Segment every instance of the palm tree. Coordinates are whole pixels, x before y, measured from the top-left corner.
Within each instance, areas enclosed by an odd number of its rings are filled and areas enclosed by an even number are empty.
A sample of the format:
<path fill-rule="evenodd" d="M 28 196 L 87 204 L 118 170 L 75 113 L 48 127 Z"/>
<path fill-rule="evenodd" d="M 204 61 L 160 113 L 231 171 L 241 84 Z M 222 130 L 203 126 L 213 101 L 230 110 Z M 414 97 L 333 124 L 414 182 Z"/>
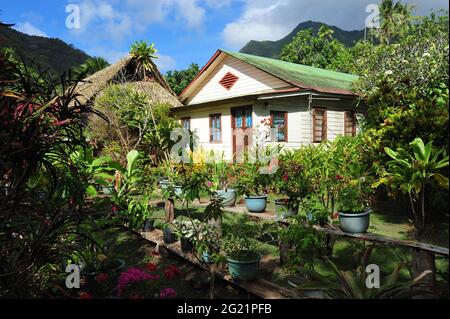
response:
<path fill-rule="evenodd" d="M 327 26 L 326 25 L 322 25 L 319 30 L 318 33 L 319 38 L 325 39 L 325 41 L 331 41 L 333 38 L 334 30 L 333 30 Z"/>
<path fill-rule="evenodd" d="M 382 0 L 380 7 L 379 6 L 381 22 L 382 22 L 378 35 L 380 42 L 384 44 L 390 44 L 391 40 L 395 37 L 402 34 L 409 28 L 411 15 L 412 7 L 406 4 L 403 4 L 399 1 L 395 2 L 392 0 Z"/>
<path fill-rule="evenodd" d="M 110 65 L 107 61 L 107 60 L 101 57 L 93 57 L 95 58 L 90 58 L 88 59 L 81 65 L 74 70 L 77 75 L 82 78 L 86 77 L 95 73 L 102 70 Z"/>
<path fill-rule="evenodd" d="M 159 58 L 155 55 L 157 51 L 154 47 L 154 43 L 150 44 L 146 41 L 140 41 L 136 42 L 132 45 L 130 50 L 130 54 L 133 59 L 138 62 L 138 70 L 142 70 L 145 79 L 146 77 L 146 72 L 151 72 L 153 69 L 152 59 Z"/>

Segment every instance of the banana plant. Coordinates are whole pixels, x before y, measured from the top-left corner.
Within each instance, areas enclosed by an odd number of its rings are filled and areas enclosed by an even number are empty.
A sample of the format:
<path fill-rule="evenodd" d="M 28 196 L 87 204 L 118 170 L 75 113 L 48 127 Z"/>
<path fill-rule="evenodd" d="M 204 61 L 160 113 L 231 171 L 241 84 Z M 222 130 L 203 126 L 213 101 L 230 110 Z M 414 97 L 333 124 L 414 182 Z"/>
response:
<path fill-rule="evenodd" d="M 94 157 L 92 148 L 85 149 L 80 149 L 70 154 L 70 161 L 77 166 L 79 170 L 78 174 L 84 178 L 85 182 L 85 190 L 88 195 L 93 196 L 98 195 L 96 185 L 106 186 L 110 186 L 114 177 L 114 172 L 121 168 L 120 164 L 113 161 L 112 158 L 106 156 L 97 158 Z"/>
<path fill-rule="evenodd" d="M 127 155 L 127 163 L 126 168 L 121 167 L 116 171 L 115 178 L 114 187 L 112 197 L 112 202 L 116 204 L 120 208 L 125 209 L 128 205 L 131 200 L 131 196 L 137 189 L 142 178 L 141 170 L 138 167 L 138 160 L 141 154 L 136 150 L 131 150 Z"/>

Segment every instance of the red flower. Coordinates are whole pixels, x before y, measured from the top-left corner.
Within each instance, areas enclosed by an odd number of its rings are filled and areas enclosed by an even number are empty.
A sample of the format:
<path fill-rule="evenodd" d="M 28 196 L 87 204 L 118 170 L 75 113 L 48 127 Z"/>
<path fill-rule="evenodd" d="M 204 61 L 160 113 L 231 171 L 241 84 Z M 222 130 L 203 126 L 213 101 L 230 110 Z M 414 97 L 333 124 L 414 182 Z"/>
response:
<path fill-rule="evenodd" d="M 172 279 L 181 276 L 181 272 L 175 265 L 171 265 L 164 271 L 164 275 L 166 279 Z"/>
<path fill-rule="evenodd" d="M 342 176 L 338 175 L 336 175 L 335 178 L 336 180 L 340 181 L 344 179 Z"/>
<path fill-rule="evenodd" d="M 106 273 L 101 273 L 97 276 L 95 277 L 97 278 L 95 278 L 97 282 L 104 282 L 108 280 L 109 278 L 108 274 Z"/>
<path fill-rule="evenodd" d="M 284 182 L 288 182 L 289 178 L 289 177 L 287 174 L 283 176 L 283 178 Z"/>
<path fill-rule="evenodd" d="M 92 295 L 90 293 L 86 292 L 81 292 L 79 298 L 80 299 L 92 299 Z"/>
<path fill-rule="evenodd" d="M 156 271 L 157 267 L 156 265 L 150 262 L 146 265 L 147 270 L 151 272 L 152 272 Z"/>
<path fill-rule="evenodd" d="M 118 206 L 113 204 L 111 208 L 112 213 L 117 213 L 119 210 Z"/>

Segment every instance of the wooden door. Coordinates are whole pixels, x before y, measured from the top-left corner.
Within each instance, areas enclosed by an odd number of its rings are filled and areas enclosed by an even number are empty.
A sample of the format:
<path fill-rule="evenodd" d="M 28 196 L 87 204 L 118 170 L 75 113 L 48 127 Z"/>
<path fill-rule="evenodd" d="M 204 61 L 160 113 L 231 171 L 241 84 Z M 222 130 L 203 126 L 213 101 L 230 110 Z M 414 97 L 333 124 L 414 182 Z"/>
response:
<path fill-rule="evenodd" d="M 233 108 L 231 111 L 232 118 L 231 125 L 232 123 L 233 145 L 233 158 L 235 162 L 243 160 L 248 152 L 252 144 L 253 125 L 252 106 L 247 106 L 243 107 Z"/>

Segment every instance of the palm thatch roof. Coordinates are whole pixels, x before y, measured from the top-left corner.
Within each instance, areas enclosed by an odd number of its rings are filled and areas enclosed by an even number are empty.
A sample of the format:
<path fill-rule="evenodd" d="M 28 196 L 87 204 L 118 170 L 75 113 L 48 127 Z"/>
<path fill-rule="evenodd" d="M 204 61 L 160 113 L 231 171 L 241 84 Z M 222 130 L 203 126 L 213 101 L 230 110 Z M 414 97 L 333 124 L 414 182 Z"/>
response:
<path fill-rule="evenodd" d="M 183 106 L 159 71 L 156 65 L 151 61 L 152 71 L 144 78 L 143 74 L 139 72 L 135 60 L 130 56 L 127 57 L 88 77 L 78 84 L 76 91 L 80 94 L 79 101 L 82 103 L 92 102 L 108 85 L 113 84 L 130 83 L 140 91 L 147 94 L 153 103 L 164 102 L 168 103 L 173 107 Z"/>

